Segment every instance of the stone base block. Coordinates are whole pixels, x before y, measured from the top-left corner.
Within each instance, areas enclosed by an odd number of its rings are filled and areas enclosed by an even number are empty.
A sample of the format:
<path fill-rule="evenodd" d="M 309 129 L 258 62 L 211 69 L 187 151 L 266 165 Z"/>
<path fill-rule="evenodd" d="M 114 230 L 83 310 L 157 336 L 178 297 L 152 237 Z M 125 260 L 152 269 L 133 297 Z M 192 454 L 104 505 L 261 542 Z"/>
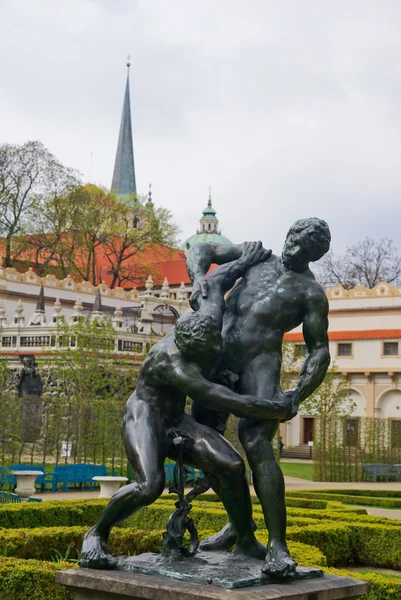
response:
<path fill-rule="evenodd" d="M 119 570 L 150 575 L 160 575 L 175 579 L 187 581 L 204 585 L 211 585 L 228 589 L 233 589 L 265 584 L 274 582 L 274 579 L 266 577 L 261 571 L 265 561 L 243 556 L 237 556 L 225 551 L 205 552 L 199 551 L 192 557 L 167 557 L 154 553 L 146 553 L 131 557 L 120 556 L 115 567 Z M 298 567 L 295 573 L 291 576 L 291 580 L 302 580 L 323 577 L 323 571 L 319 569 L 302 568 Z"/>
<path fill-rule="evenodd" d="M 345 598 L 353 600 L 369 592 L 369 583 L 352 578 L 327 575 L 321 578 L 283 583 L 272 583 L 243 588 L 230 589 L 175 579 L 159 575 L 151 575 L 122 571 L 104 571 L 88 569 L 71 569 L 66 571 L 61 571 L 56 574 L 56 583 L 66 585 L 76 600 L 152 600 L 302 600 L 310 599 L 317 600 L 339 600 Z"/>

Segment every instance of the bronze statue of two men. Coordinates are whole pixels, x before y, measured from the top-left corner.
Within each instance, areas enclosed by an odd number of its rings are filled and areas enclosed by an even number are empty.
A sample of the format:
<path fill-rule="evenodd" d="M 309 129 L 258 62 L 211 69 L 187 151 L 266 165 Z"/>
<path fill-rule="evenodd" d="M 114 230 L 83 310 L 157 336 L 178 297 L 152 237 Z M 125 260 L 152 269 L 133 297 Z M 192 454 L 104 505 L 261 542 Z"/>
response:
<path fill-rule="evenodd" d="M 179 319 L 174 329 L 151 349 L 140 371 L 136 389 L 128 401 L 123 426 L 127 456 L 137 475 L 137 481 L 121 488 L 112 498 L 95 525 L 85 536 L 82 554 L 89 568 L 113 568 L 113 558 L 107 553 L 107 540 L 112 527 L 139 509 L 152 503 L 162 494 L 165 485 L 164 464 L 166 457 L 177 459 L 175 448 L 168 433 L 178 429 L 194 441 L 184 452 L 184 462 L 209 474 L 209 483 L 228 511 L 229 523 L 222 531 L 202 543 L 201 548 L 209 551 L 234 548 L 233 553 L 265 560 L 263 572 L 283 580 L 295 572 L 296 564 L 290 556 L 286 543 L 286 515 L 283 474 L 274 456 L 272 441 L 280 422 L 295 417 L 299 405 L 323 382 L 330 360 L 328 345 L 328 304 L 325 293 L 309 269 L 309 263 L 320 259 L 330 248 L 330 233 L 327 223 L 315 217 L 296 221 L 288 232 L 281 256 L 264 249 L 260 242 L 237 245 L 198 244 L 189 251 L 187 266 L 193 285 L 191 300 L 192 312 Z M 252 471 L 255 490 L 261 504 L 269 535 L 267 548 L 255 539 L 250 493 L 246 479 L 244 460 L 223 435 L 226 422 L 231 413 L 241 418 L 238 433 Z M 282 392 L 280 385 L 283 335 L 301 324 L 308 353 L 295 389 Z M 186 396 L 192 399 L 192 415 L 185 414 Z M 211 264 L 221 265 L 206 276 Z"/>

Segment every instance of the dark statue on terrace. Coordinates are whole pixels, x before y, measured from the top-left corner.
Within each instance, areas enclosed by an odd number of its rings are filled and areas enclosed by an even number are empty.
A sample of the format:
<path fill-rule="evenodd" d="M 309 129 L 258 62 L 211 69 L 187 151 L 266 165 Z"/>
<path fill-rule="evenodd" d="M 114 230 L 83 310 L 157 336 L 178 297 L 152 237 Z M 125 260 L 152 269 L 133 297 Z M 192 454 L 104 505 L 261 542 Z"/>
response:
<path fill-rule="evenodd" d="M 328 303 L 324 292 L 309 269 L 309 263 L 322 257 L 330 247 L 330 232 L 326 222 L 316 218 L 298 220 L 289 230 L 281 256 L 274 255 L 259 242 L 249 242 L 239 245 L 197 244 L 189 252 L 187 266 L 193 285 L 191 300 L 192 312 L 179 319 L 174 329 L 151 349 L 141 369 L 135 391 L 128 401 L 123 427 L 127 456 L 137 475 L 137 481 L 121 488 L 112 498 L 95 525 L 85 536 L 80 565 L 88 568 L 119 569 L 153 573 L 157 572 L 180 578 L 179 569 L 188 570 L 190 565 L 213 563 L 222 587 L 252 585 L 266 579 L 289 580 L 303 576 L 317 576 L 322 574 L 298 569 L 286 546 L 286 517 L 283 476 L 274 456 L 271 442 L 280 422 L 294 418 L 300 405 L 323 381 L 330 361 L 327 332 L 328 322 Z M 125 560 L 108 555 L 107 540 L 113 526 L 156 500 L 164 490 L 164 462 L 167 457 L 177 461 L 174 491 L 180 496 L 164 537 L 164 555 L 143 555 Z M 199 552 L 196 532 L 189 514 L 191 499 L 209 487 L 218 495 L 228 513 L 229 521 L 222 531 L 201 543 Z M 252 470 L 255 489 L 263 509 L 269 536 L 267 548 L 255 539 L 251 500 L 242 458 L 223 436 L 229 413 L 240 417 L 239 436 Z M 280 388 L 281 352 L 284 334 L 301 324 L 309 353 L 294 389 L 284 392 Z M 221 564 L 226 565 L 226 554 L 232 560 L 252 565 L 259 578 L 226 583 Z M 193 466 L 203 471 L 206 476 L 186 500 L 183 494 L 185 475 L 183 465 Z M 187 555 L 182 545 L 182 537 L 186 527 L 191 534 L 191 549 Z M 192 415 L 184 413 L 186 396 L 192 398 Z M 212 263 L 220 266 L 206 276 Z M 222 558 L 218 568 L 216 556 Z M 171 573 L 171 560 L 176 563 Z M 225 551 L 233 547 L 230 556 Z M 164 561 L 170 561 L 168 570 Z"/>

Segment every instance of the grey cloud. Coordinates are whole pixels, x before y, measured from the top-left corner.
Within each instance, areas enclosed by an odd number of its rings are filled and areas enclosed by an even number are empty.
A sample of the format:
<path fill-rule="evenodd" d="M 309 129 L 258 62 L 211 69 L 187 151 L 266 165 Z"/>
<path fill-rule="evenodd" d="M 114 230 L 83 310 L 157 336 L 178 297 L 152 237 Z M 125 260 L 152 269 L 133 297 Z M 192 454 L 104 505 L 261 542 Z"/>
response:
<path fill-rule="evenodd" d="M 224 234 L 234 240 L 260 238 L 279 251 L 287 229 L 294 219 L 313 214 L 327 219 L 333 231 L 333 247 L 339 250 L 365 236 L 397 238 L 400 213 L 401 95 L 400 39 L 401 7 L 398 1 L 340 0 L 332 3 L 315 0 L 253 0 L 250 4 L 243 0 L 155 0 L 151 2 L 123 0 L 6 1 L 1 6 L 0 51 L 2 90 L 0 97 L 0 141 L 19 142 L 39 138 L 66 163 L 82 171 L 86 179 L 110 185 L 125 83 L 125 56 L 131 54 L 131 89 L 136 169 L 140 192 L 152 181 L 155 201 L 171 209 L 186 238 L 194 232 L 207 199 L 207 185 L 212 184 L 214 202 Z"/>

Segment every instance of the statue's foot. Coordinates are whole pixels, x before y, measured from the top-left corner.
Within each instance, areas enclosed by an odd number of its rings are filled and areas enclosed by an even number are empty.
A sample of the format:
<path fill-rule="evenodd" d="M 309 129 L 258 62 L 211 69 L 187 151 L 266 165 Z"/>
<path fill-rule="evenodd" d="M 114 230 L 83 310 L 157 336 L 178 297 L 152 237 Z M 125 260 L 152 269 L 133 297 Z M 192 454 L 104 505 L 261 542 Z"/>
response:
<path fill-rule="evenodd" d="M 95 532 L 93 527 L 84 537 L 79 565 L 81 568 L 104 569 L 106 570 L 115 568 L 118 560 L 107 553 L 107 545 L 105 539 Z"/>
<path fill-rule="evenodd" d="M 228 551 L 232 547 L 234 546 L 237 540 L 237 534 L 233 526 L 229 522 L 220 532 L 211 537 L 206 538 L 200 545 L 200 549 L 206 551 L 213 551 L 224 550 Z"/>
<path fill-rule="evenodd" d="M 261 560 L 265 560 L 266 556 L 267 550 L 266 546 L 254 538 L 251 542 L 245 544 L 237 543 L 232 553 L 236 556 L 245 556 L 250 557 Z"/>
<path fill-rule="evenodd" d="M 279 579 L 286 579 L 293 578 L 296 571 L 297 564 L 290 556 L 287 546 L 284 544 L 273 544 L 275 545 L 268 546 L 265 564 L 262 570 L 264 574 L 272 578 Z"/>
<path fill-rule="evenodd" d="M 225 550 L 227 551 L 235 545 L 237 541 L 237 534 L 235 528 L 229 522 L 222 530 L 213 536 L 206 538 L 200 545 L 200 549 L 206 551 L 214 551 Z M 252 530 L 256 532 L 257 526 L 254 520 L 252 520 Z M 266 554 L 266 547 L 265 552 Z"/>

